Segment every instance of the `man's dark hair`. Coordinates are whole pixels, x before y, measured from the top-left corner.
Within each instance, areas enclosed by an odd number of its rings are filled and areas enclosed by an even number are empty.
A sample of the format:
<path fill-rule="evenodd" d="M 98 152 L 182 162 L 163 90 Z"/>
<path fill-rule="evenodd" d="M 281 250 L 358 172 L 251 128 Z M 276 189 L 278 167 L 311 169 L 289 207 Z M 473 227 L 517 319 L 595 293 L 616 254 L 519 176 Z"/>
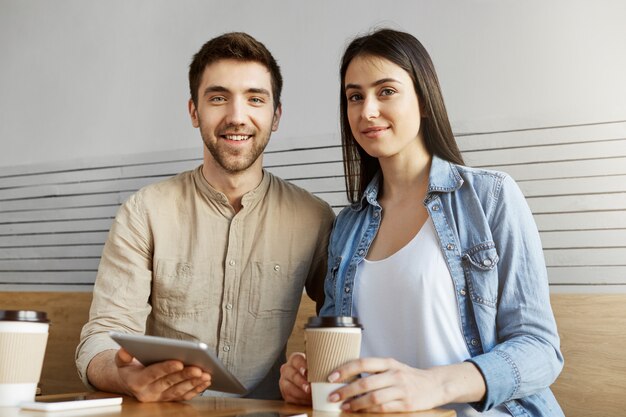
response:
<path fill-rule="evenodd" d="M 189 68 L 189 84 L 191 97 L 197 108 L 198 102 L 198 92 L 205 68 L 218 60 L 227 59 L 256 62 L 266 67 L 270 73 L 271 79 L 274 108 L 276 110 L 280 104 L 280 99 L 283 81 L 278 64 L 270 52 L 263 44 L 244 32 L 230 32 L 212 39 L 205 43 L 202 47 L 194 56 Z"/>

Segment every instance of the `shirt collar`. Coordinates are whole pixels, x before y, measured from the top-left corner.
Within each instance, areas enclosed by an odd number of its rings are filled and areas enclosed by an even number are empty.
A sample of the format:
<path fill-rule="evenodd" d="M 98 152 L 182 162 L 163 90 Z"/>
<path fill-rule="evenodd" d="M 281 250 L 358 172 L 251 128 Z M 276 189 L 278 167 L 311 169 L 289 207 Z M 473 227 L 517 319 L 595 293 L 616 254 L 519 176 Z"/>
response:
<path fill-rule="evenodd" d="M 202 173 L 202 164 L 195 170 L 194 175 L 198 189 L 210 199 L 225 205 L 231 206 L 230 205 L 225 194 L 215 189 L 207 182 Z M 263 197 L 269 187 L 271 174 L 263 169 L 263 178 L 257 187 L 243 195 L 242 200 L 242 204 L 244 208 L 252 205 Z"/>
<path fill-rule="evenodd" d="M 463 180 L 454 164 L 435 155 L 432 158 L 429 176 L 428 194 L 439 192 L 453 192 L 462 186 Z M 378 206 L 377 197 L 380 187 L 380 182 L 382 175 L 380 169 L 372 179 L 366 188 L 360 200 L 352 205 L 353 210 L 360 210 L 366 201 L 371 205 Z"/>

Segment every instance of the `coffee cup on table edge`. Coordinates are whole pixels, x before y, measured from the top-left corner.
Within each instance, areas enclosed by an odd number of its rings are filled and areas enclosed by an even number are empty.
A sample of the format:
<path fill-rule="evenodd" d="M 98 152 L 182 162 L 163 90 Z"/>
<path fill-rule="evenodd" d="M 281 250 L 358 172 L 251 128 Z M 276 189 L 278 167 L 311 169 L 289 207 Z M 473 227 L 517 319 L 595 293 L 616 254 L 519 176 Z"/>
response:
<path fill-rule="evenodd" d="M 313 403 L 313 409 L 320 411 L 340 411 L 340 403 L 328 403 L 327 398 L 330 393 L 349 381 L 343 381 L 339 384 L 332 384 L 328 382 L 328 376 L 337 368 L 360 357 L 360 351 L 362 327 L 357 317 L 337 316 L 335 317 L 310 317 L 305 327 L 305 348 L 307 360 L 307 378 L 311 384 Z"/>
<path fill-rule="evenodd" d="M 41 374 L 48 336 L 49 321 L 46 312 L 22 310 L 0 310 L 0 407 L 14 407 L 25 401 L 34 401 L 36 390 Z"/>

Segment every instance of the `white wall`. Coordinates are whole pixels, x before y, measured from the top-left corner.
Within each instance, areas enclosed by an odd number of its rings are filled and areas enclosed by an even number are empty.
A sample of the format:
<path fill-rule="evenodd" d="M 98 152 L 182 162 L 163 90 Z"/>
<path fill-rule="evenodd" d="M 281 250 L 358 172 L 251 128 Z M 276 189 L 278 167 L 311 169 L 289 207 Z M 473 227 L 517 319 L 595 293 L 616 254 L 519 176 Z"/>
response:
<path fill-rule="evenodd" d="M 191 57 L 207 39 L 226 31 L 245 30 L 265 43 L 278 59 L 285 78 L 283 124 L 272 140 L 298 142 L 317 136 L 337 133 L 338 86 L 337 69 L 340 53 L 349 38 L 377 24 L 403 29 L 415 34 L 430 51 L 437 67 L 456 133 L 506 130 L 626 120 L 626 24 L 626 1 L 542 0 L 519 1 L 499 0 L 452 1 L 448 0 L 313 0 L 218 1 L 112 0 L 0 0 L 0 167 L 187 148 L 199 146 L 199 136 L 189 123 L 185 107 L 188 95 L 186 73 Z"/>
<path fill-rule="evenodd" d="M 266 168 L 322 197 L 338 211 L 346 202 L 337 129 L 338 97 L 337 63 L 348 40 L 375 25 L 406 29 L 421 39 L 435 60 L 458 143 L 469 165 L 506 171 L 518 182 L 531 208 L 540 231 L 552 292 L 626 292 L 626 76 L 626 1 L 538 0 L 458 0 L 322 0 L 208 1 L 120 0 L 0 0 L 0 290 L 48 289 L 91 290 L 103 241 L 118 205 L 139 187 L 200 164 L 200 136 L 190 125 L 185 107 L 188 98 L 187 69 L 191 57 L 207 39 L 227 31 L 245 30 L 268 45 L 280 62 L 285 79 L 283 118 L 263 162 Z"/>

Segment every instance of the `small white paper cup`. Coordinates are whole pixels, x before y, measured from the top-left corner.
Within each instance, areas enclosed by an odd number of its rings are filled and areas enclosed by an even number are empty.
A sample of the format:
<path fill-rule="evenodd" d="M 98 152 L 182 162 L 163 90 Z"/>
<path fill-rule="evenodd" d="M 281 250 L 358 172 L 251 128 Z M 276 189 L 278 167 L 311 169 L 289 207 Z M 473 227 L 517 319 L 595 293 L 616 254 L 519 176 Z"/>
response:
<path fill-rule="evenodd" d="M 329 402 L 328 397 L 332 392 L 347 384 L 343 383 L 314 382 L 311 385 L 313 409 L 317 411 L 330 412 L 334 412 L 338 413 L 342 411 L 341 408 L 342 402 Z"/>
<path fill-rule="evenodd" d="M 0 407 L 15 407 L 24 401 L 34 401 L 36 390 L 41 375 L 48 335 L 48 322 L 47 315 L 42 312 L 7 310 L 0 310 Z M 1 415 L 5 416 L 6 410 L 2 410 Z"/>

